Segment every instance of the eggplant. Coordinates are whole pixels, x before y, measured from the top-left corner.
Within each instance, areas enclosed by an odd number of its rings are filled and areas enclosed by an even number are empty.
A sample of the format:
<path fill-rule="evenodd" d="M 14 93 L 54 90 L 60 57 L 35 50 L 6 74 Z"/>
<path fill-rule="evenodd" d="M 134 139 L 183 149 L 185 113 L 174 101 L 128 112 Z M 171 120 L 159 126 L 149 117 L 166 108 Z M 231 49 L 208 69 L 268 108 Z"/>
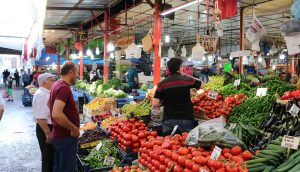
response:
<path fill-rule="evenodd" d="M 265 123 L 266 124 L 262 126 L 265 128 L 267 128 L 271 127 L 273 123 L 274 123 L 276 119 L 275 115 L 274 115 Z"/>

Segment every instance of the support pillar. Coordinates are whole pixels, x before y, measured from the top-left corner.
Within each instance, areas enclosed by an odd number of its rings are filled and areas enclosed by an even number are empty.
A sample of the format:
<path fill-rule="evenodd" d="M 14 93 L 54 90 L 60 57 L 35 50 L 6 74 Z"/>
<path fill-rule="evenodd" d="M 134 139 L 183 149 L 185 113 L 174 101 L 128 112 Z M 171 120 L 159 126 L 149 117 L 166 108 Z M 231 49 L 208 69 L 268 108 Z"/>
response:
<path fill-rule="evenodd" d="M 57 72 L 58 77 L 60 74 L 60 55 L 58 51 L 57 54 L 57 67 L 56 65 Z"/>
<path fill-rule="evenodd" d="M 68 38 L 67 41 L 67 45 L 65 46 L 66 56 L 66 60 L 69 60 L 70 50 L 70 38 Z"/>
<path fill-rule="evenodd" d="M 107 83 L 108 81 L 108 72 L 109 74 L 108 67 L 108 55 L 107 51 L 108 39 L 109 39 L 108 34 L 108 12 L 109 11 L 105 10 L 104 15 L 104 40 L 103 45 L 104 43 L 104 67 L 103 65 L 104 74 L 103 79 L 104 83 Z"/>
<path fill-rule="evenodd" d="M 240 50 L 243 50 L 244 48 L 244 10 L 245 9 L 241 8 L 240 13 Z M 240 57 L 239 60 L 239 73 L 242 74 L 243 74 L 243 57 Z"/>
<path fill-rule="evenodd" d="M 83 80 L 84 72 L 84 62 L 83 58 L 84 48 L 83 42 L 81 42 L 79 50 L 80 65 L 80 80 Z"/>
<path fill-rule="evenodd" d="M 154 25 L 154 70 L 153 68 L 154 76 L 154 80 L 153 84 L 156 85 L 160 82 L 161 68 L 160 70 L 161 64 L 161 58 L 159 52 L 161 36 L 161 24 L 160 7 L 161 1 L 159 0 L 155 0 Z"/>

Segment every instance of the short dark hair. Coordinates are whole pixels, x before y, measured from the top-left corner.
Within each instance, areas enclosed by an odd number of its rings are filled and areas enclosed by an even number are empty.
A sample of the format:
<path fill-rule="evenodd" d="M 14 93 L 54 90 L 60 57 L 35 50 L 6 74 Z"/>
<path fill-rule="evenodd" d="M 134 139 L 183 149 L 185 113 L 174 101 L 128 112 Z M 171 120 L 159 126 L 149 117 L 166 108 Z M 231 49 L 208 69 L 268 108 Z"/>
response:
<path fill-rule="evenodd" d="M 76 70 L 76 64 L 75 63 L 70 61 L 66 61 L 62 66 L 61 71 L 61 75 L 63 75 L 63 76 L 68 74 L 70 71 L 75 70 Z"/>
<path fill-rule="evenodd" d="M 167 65 L 168 69 L 169 69 L 170 73 L 174 74 L 175 73 L 179 70 L 183 62 L 182 59 L 176 58 L 172 58 L 168 61 Z"/>

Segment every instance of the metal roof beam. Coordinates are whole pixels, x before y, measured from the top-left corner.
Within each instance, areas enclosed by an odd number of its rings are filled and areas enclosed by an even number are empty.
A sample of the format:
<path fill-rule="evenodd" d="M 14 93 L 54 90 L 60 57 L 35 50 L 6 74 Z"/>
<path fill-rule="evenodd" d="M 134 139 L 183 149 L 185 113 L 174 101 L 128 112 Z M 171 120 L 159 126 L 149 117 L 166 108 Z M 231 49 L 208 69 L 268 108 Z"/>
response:
<path fill-rule="evenodd" d="M 96 11 L 103 11 L 106 9 L 102 7 L 55 7 L 47 6 L 47 10 L 70 10 L 74 11 L 74 10 L 91 11 L 89 10 Z"/>
<path fill-rule="evenodd" d="M 44 29 L 47 30 L 75 30 L 79 28 L 79 26 L 77 25 L 44 25 Z"/>

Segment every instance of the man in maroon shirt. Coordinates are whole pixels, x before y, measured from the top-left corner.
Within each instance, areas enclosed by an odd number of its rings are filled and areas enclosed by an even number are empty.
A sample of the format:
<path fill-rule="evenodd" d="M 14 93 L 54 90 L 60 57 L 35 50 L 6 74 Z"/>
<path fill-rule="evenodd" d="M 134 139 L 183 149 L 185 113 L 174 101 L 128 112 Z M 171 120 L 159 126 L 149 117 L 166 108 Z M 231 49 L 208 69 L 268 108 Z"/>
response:
<path fill-rule="evenodd" d="M 62 78 L 54 83 L 51 90 L 49 101 L 50 110 L 51 116 L 51 120 L 53 125 L 52 134 L 52 143 L 55 149 L 54 162 L 54 172 L 74 172 L 76 165 L 76 158 L 77 146 L 78 138 L 80 134 L 79 132 L 80 120 L 79 113 L 76 106 L 70 87 L 71 84 L 74 84 L 78 75 L 78 67 L 74 62 L 67 61 L 62 65 L 61 72 Z"/>

